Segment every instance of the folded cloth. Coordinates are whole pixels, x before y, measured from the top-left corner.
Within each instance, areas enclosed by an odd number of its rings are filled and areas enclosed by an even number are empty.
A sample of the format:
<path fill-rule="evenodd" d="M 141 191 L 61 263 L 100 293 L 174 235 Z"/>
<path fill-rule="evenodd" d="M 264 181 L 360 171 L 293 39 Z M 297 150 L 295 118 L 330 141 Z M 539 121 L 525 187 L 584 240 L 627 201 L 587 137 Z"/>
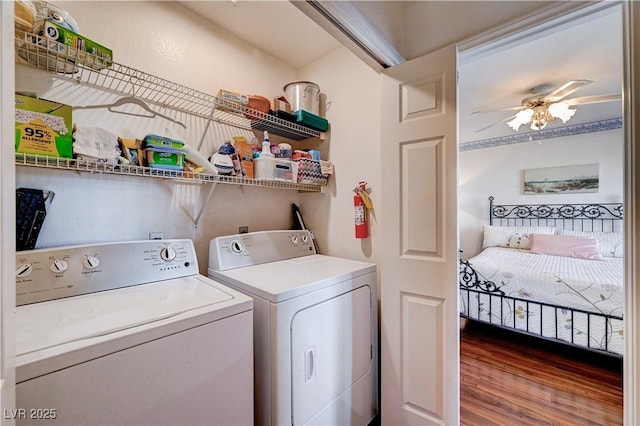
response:
<path fill-rule="evenodd" d="M 321 171 L 322 175 L 326 176 L 328 175 L 332 175 L 334 172 L 334 167 L 333 163 L 326 161 L 322 160 L 320 161 Z"/>
<path fill-rule="evenodd" d="M 73 148 L 74 154 L 87 156 L 96 158 L 111 159 L 115 159 L 122 154 L 120 148 L 117 136 L 114 134 L 102 128 L 86 126 L 79 126 L 76 124 L 73 131 Z"/>

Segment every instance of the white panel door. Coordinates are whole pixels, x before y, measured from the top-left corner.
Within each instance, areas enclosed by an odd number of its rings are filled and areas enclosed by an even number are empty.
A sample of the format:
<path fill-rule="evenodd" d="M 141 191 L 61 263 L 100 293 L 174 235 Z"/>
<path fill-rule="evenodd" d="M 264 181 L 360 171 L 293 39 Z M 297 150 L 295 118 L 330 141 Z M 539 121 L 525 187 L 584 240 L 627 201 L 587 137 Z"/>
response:
<path fill-rule="evenodd" d="M 381 302 L 382 422 L 386 425 L 458 424 L 459 418 L 459 321 L 457 301 L 457 233 L 457 77 L 457 49 L 450 47 L 386 70 L 382 77 L 382 153 L 387 168 L 382 187 L 385 250 L 382 257 Z"/>

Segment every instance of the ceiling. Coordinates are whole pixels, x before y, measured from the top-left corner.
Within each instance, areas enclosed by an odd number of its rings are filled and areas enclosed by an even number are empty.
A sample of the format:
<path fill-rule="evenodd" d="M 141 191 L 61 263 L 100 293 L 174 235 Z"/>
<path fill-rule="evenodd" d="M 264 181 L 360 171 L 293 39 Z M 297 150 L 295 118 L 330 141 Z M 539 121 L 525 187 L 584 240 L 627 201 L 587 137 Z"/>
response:
<path fill-rule="evenodd" d="M 288 1 L 267 1 L 223 0 L 221 1 L 180 1 L 184 6 L 210 21 L 233 33 L 250 44 L 290 65 L 298 70 L 330 52 L 340 47 L 340 43 Z"/>
<path fill-rule="evenodd" d="M 462 53 L 460 60 L 459 101 L 460 139 L 461 143 L 515 134 L 504 122 L 483 131 L 478 130 L 513 115 L 511 111 L 472 114 L 476 111 L 518 106 L 534 86 L 548 84 L 555 88 L 570 80 L 584 79 L 594 81 L 569 97 L 578 97 L 621 92 L 622 83 L 621 15 L 608 12 L 531 36 L 514 43 L 476 55 Z M 521 1 L 488 2 L 484 1 L 449 2 L 445 1 L 354 1 L 353 5 L 405 58 L 411 59 L 452 43 L 463 40 L 501 24 L 512 21 L 557 2 Z M 297 69 L 302 68 L 341 46 L 336 39 L 288 1 L 227 1 L 181 1 L 189 9 Z M 600 120 L 621 117 L 621 101 L 577 106 L 578 111 L 566 126 Z M 557 120 L 546 128 L 560 127 L 563 123 Z M 465 22 L 465 25 L 449 25 L 452 21 Z M 520 133 L 530 131 L 528 127 L 522 126 Z"/>

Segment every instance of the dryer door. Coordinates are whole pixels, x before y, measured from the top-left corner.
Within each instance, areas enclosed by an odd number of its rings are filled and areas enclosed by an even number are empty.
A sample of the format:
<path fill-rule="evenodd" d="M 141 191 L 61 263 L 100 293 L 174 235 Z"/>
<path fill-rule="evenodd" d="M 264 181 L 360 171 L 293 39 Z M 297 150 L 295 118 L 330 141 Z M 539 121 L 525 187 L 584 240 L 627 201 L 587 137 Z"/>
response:
<path fill-rule="evenodd" d="M 373 314 L 371 289 L 367 285 L 299 311 L 293 318 L 291 339 L 292 357 L 292 421 L 294 425 L 311 424 L 366 424 L 376 404 L 372 399 L 372 328 Z"/>

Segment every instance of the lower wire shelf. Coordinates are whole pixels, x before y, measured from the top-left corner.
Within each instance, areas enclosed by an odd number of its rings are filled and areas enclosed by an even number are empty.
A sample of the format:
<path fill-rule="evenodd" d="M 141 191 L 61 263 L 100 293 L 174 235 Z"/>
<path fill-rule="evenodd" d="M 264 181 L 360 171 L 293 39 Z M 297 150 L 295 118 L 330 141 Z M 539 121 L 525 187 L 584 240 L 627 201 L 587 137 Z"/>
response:
<path fill-rule="evenodd" d="M 200 183 L 211 183 L 232 184 L 242 186 L 251 186 L 295 190 L 311 192 L 321 192 L 323 188 L 319 185 L 272 180 L 251 179 L 242 177 L 189 172 L 129 165 L 82 161 L 73 159 L 20 153 L 15 153 L 15 166 L 22 166 L 73 171 L 77 172 L 96 173 L 169 179 L 183 182 Z"/>

